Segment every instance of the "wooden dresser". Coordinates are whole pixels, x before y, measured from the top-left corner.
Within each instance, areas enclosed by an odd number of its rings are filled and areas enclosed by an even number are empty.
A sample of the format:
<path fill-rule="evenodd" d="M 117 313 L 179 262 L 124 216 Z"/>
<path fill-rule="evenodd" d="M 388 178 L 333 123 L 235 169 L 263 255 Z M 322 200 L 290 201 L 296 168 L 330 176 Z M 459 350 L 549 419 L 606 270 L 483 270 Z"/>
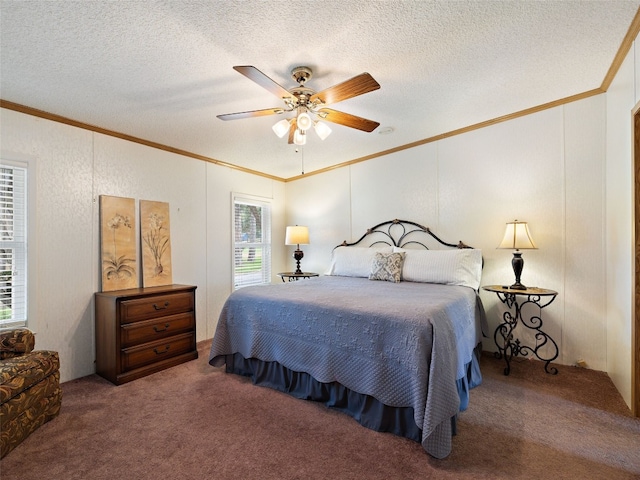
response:
<path fill-rule="evenodd" d="M 181 285 L 172 285 L 159 287 L 139 288 L 95 293 L 96 357 L 96 373 L 117 385 L 122 384 L 159 371 L 197 358 L 196 339 L 195 296 L 195 286 Z"/>

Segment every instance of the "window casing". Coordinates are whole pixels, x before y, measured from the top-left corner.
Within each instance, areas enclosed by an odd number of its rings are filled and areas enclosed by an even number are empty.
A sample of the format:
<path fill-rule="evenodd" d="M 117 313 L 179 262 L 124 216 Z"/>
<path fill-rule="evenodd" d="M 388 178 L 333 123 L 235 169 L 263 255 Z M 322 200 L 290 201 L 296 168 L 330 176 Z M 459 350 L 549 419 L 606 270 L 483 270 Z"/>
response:
<path fill-rule="evenodd" d="M 0 328 L 12 328 L 27 325 L 27 164 L 2 160 L 0 167 Z"/>
<path fill-rule="evenodd" d="M 271 205 L 269 200 L 237 194 L 233 194 L 233 201 L 232 227 L 233 235 L 233 275 L 234 289 L 252 285 L 271 283 Z"/>

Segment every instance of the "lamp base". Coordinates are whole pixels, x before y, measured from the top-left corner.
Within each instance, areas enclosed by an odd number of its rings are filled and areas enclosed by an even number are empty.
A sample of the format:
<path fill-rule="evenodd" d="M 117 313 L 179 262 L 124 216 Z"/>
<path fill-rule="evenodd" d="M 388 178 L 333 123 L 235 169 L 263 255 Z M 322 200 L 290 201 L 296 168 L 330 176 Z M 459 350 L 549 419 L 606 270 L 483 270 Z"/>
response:
<path fill-rule="evenodd" d="M 513 254 L 512 265 L 515 276 L 515 283 L 509 287 L 510 289 L 521 290 L 526 290 L 527 287 L 523 285 L 520 281 L 521 275 L 523 268 L 524 264 L 524 260 L 522 258 L 522 252 L 516 250 Z"/>
<path fill-rule="evenodd" d="M 297 267 L 295 273 L 297 274 L 301 274 L 303 273 L 300 267 L 300 261 L 304 256 L 303 252 L 298 248 L 299 249 L 296 249 L 293 256 L 296 261 L 297 265 Z"/>

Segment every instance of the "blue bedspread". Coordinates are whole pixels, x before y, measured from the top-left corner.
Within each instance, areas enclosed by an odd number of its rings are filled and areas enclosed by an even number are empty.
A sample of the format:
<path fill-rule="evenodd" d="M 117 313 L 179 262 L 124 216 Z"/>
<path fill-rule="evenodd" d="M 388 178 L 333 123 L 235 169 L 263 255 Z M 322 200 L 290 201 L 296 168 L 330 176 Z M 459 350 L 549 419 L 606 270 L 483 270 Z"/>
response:
<path fill-rule="evenodd" d="M 427 452 L 437 458 L 443 458 L 451 452 L 451 418 L 459 412 L 460 404 L 456 382 L 466 374 L 465 366 L 472 361 L 474 348 L 481 341 L 484 318 L 482 307 L 475 291 L 467 287 L 406 282 L 394 283 L 357 278 L 326 276 L 297 282 L 243 288 L 232 293 L 223 307 L 212 344 L 209 361 L 211 365 L 220 366 L 225 363 L 225 355 L 239 353 L 244 357 L 277 362 L 294 371 L 306 372 L 322 383 L 337 382 L 356 392 L 372 396 L 384 404 L 394 407 L 413 407 L 416 424 L 422 429 L 422 445 Z M 476 378 L 470 379 L 470 388 L 480 383 L 481 379 L 477 370 Z"/>

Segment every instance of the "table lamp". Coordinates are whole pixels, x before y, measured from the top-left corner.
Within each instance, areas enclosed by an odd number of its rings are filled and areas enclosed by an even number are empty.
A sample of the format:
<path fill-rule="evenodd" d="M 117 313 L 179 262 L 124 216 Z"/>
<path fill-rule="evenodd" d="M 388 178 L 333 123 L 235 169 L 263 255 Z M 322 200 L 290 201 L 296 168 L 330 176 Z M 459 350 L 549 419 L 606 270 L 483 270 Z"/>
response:
<path fill-rule="evenodd" d="M 507 223 L 504 237 L 498 248 L 503 249 L 515 249 L 513 254 L 512 265 L 515 276 L 515 283 L 508 288 L 512 289 L 521 290 L 526 290 L 527 287 L 523 285 L 520 281 L 524 263 L 520 249 L 537 249 L 533 241 L 529 232 L 527 222 L 520 222 L 516 220 Z"/>
<path fill-rule="evenodd" d="M 286 228 L 285 245 L 296 245 L 297 247 L 293 256 L 297 263 L 296 274 L 301 274 L 303 273 L 300 267 L 300 262 L 304 255 L 299 246 L 302 244 L 309 244 L 309 234 L 308 227 L 295 225 L 297 226 L 287 226 Z"/>

